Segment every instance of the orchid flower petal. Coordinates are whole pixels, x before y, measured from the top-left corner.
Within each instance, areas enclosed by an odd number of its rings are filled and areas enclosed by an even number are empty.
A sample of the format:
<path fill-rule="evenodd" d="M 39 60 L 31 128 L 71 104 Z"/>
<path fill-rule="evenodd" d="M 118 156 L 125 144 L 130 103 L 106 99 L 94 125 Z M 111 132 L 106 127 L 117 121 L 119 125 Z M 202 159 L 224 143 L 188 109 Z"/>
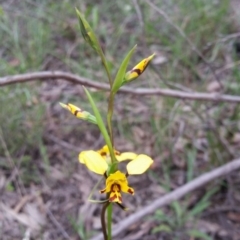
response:
<path fill-rule="evenodd" d="M 133 160 L 128 163 L 126 167 L 129 175 L 135 175 L 142 174 L 150 167 L 153 162 L 153 161 L 149 156 L 142 154 L 140 154 Z"/>
<path fill-rule="evenodd" d="M 80 163 L 85 164 L 88 169 L 98 174 L 99 174 L 103 175 L 107 170 L 108 169 L 108 165 L 107 163 L 100 154 L 95 151 L 91 150 L 87 151 L 82 151 L 79 155 L 79 159 Z"/>
<path fill-rule="evenodd" d="M 116 155 L 116 158 L 118 162 L 121 162 L 127 160 L 132 160 L 136 158 L 137 156 L 137 154 L 132 152 L 125 152 L 123 153 L 122 153 L 118 155 Z"/>

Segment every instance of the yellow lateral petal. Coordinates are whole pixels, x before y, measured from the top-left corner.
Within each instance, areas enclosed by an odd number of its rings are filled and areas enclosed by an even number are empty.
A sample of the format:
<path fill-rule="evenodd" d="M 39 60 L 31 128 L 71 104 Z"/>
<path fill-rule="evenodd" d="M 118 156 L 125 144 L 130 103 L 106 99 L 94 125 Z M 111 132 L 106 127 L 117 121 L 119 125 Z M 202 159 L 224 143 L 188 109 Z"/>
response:
<path fill-rule="evenodd" d="M 100 154 L 92 150 L 88 150 L 90 151 L 84 151 L 79 154 L 79 159 L 80 163 L 85 164 L 88 169 L 98 174 L 99 174 L 103 175 L 107 170 L 108 169 L 108 165 L 106 161 L 102 158 Z"/>
<path fill-rule="evenodd" d="M 84 151 L 80 152 L 79 157 L 79 162 L 83 164 L 85 164 L 85 160 L 86 156 L 85 158 L 86 152 L 90 151 L 88 150 L 89 151 Z"/>
<path fill-rule="evenodd" d="M 127 167 L 128 174 L 132 175 L 136 174 L 135 175 L 144 173 L 151 165 L 153 162 L 153 160 L 148 156 L 143 154 L 139 154 L 135 159 L 128 163 L 126 169 Z"/>
<path fill-rule="evenodd" d="M 116 157 L 117 161 L 121 162 L 122 161 L 128 160 L 132 160 L 136 158 L 137 156 L 137 154 L 132 152 L 126 152 L 122 153 L 120 155 L 116 155 Z"/>

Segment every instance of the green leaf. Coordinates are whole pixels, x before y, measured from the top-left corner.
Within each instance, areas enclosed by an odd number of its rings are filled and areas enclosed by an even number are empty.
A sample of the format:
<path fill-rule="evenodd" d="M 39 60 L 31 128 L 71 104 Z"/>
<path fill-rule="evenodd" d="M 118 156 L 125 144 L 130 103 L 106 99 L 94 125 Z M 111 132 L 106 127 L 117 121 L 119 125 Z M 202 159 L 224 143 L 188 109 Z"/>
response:
<path fill-rule="evenodd" d="M 175 223 L 173 219 L 172 219 L 166 214 L 161 210 L 160 209 L 155 212 L 157 213 L 155 213 L 153 218 L 158 221 L 161 222 L 166 222 L 168 225 L 173 226 L 174 226 Z"/>
<path fill-rule="evenodd" d="M 192 150 L 193 151 L 188 151 L 187 154 L 187 170 L 188 168 L 187 173 L 187 182 L 189 182 L 193 179 L 194 171 L 194 167 L 196 156 L 196 151 Z"/>
<path fill-rule="evenodd" d="M 109 136 L 103 121 L 99 111 L 95 104 L 95 103 L 92 97 L 87 89 L 83 86 L 85 92 L 91 105 L 95 116 L 97 121 L 97 124 L 101 132 L 108 147 L 110 152 L 112 158 L 114 156 L 112 144 L 110 140 Z"/>
<path fill-rule="evenodd" d="M 2 7 L 0 5 L 0 17 L 3 16 L 4 16 L 4 11 Z"/>
<path fill-rule="evenodd" d="M 168 225 L 164 224 L 162 224 L 159 226 L 154 228 L 152 231 L 153 234 L 160 232 L 165 232 L 169 233 L 173 231 L 171 229 Z"/>
<path fill-rule="evenodd" d="M 173 204 L 171 204 L 176 214 L 177 218 L 177 219 L 181 219 L 183 214 L 183 210 L 180 205 L 179 202 L 175 201 L 173 202 L 171 203 Z"/>
<path fill-rule="evenodd" d="M 10 181 L 5 187 L 6 189 L 6 191 L 11 192 L 15 191 L 14 190 L 14 188 L 12 184 L 11 183 Z"/>
<path fill-rule="evenodd" d="M 220 189 L 217 187 L 214 188 L 209 190 L 208 191 L 195 206 L 190 212 L 189 215 L 190 216 L 192 217 L 202 212 L 211 204 L 209 200 L 210 200 L 211 196 L 212 196 Z"/>
<path fill-rule="evenodd" d="M 194 216 L 203 212 L 210 204 L 210 202 L 206 201 L 208 202 L 202 202 L 198 204 L 190 211 L 189 216 L 193 217 Z"/>
<path fill-rule="evenodd" d="M 122 62 L 115 78 L 112 88 L 112 92 L 115 94 L 119 89 L 122 85 L 123 81 L 127 68 L 129 61 L 132 56 L 132 55 L 134 52 L 137 45 L 135 45 L 128 53 L 125 58 Z"/>
<path fill-rule="evenodd" d="M 219 190 L 219 187 L 215 187 L 211 189 L 207 191 L 207 192 L 200 201 L 203 202 L 204 201 L 208 201 L 211 197 L 212 196 Z"/>
<path fill-rule="evenodd" d="M 198 238 L 204 240 L 213 240 L 212 238 L 205 233 L 198 230 L 190 230 L 189 232 L 188 230 L 188 235 L 191 237 Z"/>

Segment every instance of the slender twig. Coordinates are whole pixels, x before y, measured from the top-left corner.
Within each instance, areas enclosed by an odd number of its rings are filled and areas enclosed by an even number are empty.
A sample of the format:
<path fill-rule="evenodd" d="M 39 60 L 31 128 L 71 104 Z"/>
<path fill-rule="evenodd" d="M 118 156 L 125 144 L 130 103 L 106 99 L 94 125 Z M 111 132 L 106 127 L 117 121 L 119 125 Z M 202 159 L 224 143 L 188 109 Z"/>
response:
<path fill-rule="evenodd" d="M 147 206 L 142 208 L 141 210 L 135 213 L 124 219 L 118 224 L 114 227 L 112 233 L 112 237 L 114 237 L 121 233 L 131 225 L 137 222 L 149 214 L 153 213 L 157 209 L 164 206 L 169 204 L 172 202 L 181 198 L 192 191 L 197 189 L 197 188 L 201 187 L 209 182 L 219 178 L 232 172 L 240 168 L 240 159 L 236 159 L 215 169 L 196 178 L 188 183 L 169 193 L 162 197 L 157 199 Z M 90 239 L 93 240 L 101 240 L 103 235 L 98 235 Z"/>
<path fill-rule="evenodd" d="M 41 72 L 38 72 L 8 76 L 0 78 L 0 87 L 18 83 L 22 83 L 31 81 L 40 80 L 47 81 L 51 79 L 60 79 L 68 81 L 73 83 L 104 90 L 109 90 L 109 86 L 107 83 L 97 82 L 80 76 L 65 72 L 57 71 L 45 71 Z M 155 95 L 171 97 L 183 99 L 208 101 L 225 102 L 240 103 L 240 97 L 238 96 L 219 94 L 221 93 L 210 93 L 190 92 L 186 92 L 168 89 L 154 88 L 155 89 L 145 88 L 138 88 L 134 89 L 129 87 L 124 87 L 124 86 L 119 89 L 119 92 L 132 94 L 137 95 Z"/>

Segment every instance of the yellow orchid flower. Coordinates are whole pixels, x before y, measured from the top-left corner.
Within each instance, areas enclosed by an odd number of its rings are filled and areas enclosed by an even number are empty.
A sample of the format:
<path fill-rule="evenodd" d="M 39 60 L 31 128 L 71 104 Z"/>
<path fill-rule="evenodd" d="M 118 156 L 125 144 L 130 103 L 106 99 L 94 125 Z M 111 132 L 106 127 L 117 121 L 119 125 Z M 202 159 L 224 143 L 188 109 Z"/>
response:
<path fill-rule="evenodd" d="M 109 202 L 116 202 L 121 204 L 122 202 L 121 191 L 129 194 L 134 195 L 134 189 L 128 186 L 128 183 L 127 178 L 125 174 L 119 171 L 115 171 L 117 172 L 110 174 L 108 178 L 106 180 L 106 188 L 100 191 L 100 193 L 109 193 L 110 191 Z"/>
<path fill-rule="evenodd" d="M 111 165 L 110 152 L 106 144 L 102 149 L 95 151 L 91 150 L 83 151 L 79 154 L 79 159 L 80 163 L 85 164 L 88 169 L 98 174 L 106 176 L 106 188 L 100 191 L 102 193 L 110 193 L 109 200 L 111 202 L 116 202 L 122 204 L 121 191 L 127 193 L 134 194 L 134 189 L 128 186 L 127 176 L 132 175 L 143 174 L 151 165 L 154 161 L 148 156 L 143 154 L 137 155 L 136 153 L 130 152 L 121 153 L 114 149 L 114 154 L 119 163 L 126 160 L 130 160 L 126 167 L 127 173 L 125 174 L 119 171 L 111 174 L 107 177 L 106 172 Z"/>
<path fill-rule="evenodd" d="M 78 118 L 88 121 L 92 123 L 97 124 L 96 117 L 89 113 L 89 112 L 81 110 L 80 108 L 72 104 L 68 103 L 69 104 L 64 104 L 60 102 L 59 104 L 64 108 L 68 110 L 75 116 Z"/>
<path fill-rule="evenodd" d="M 133 80 L 140 76 L 145 70 L 150 62 L 153 58 L 155 55 L 155 53 L 150 56 L 146 58 L 141 61 L 131 70 L 126 73 L 124 81 L 125 83 Z"/>

